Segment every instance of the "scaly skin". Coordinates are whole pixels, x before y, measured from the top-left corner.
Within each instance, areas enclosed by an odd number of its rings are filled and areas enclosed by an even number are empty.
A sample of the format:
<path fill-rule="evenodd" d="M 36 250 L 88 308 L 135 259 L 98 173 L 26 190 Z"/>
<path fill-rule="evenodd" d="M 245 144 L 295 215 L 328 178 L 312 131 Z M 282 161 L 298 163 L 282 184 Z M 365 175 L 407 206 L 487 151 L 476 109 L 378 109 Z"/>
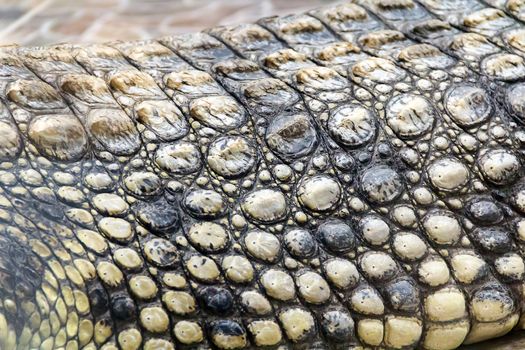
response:
<path fill-rule="evenodd" d="M 523 175 L 525 140 L 525 35 L 523 1 L 363 0 L 315 10 L 306 14 L 262 19 L 256 24 L 213 28 L 202 33 L 142 42 L 122 42 L 86 46 L 64 45 L 41 48 L 5 48 L 0 51 L 0 349 L 316 349 L 452 349 L 524 328 L 525 181 Z"/>

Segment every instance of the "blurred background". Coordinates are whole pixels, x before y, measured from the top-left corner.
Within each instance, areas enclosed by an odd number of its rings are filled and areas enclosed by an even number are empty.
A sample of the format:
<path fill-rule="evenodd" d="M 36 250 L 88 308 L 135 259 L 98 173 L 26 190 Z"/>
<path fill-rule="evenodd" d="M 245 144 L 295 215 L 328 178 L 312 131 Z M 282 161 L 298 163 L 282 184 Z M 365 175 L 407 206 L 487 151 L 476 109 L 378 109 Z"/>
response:
<path fill-rule="evenodd" d="M 288 14 L 335 2 L 334 0 L 0 0 L 0 44 L 39 45 L 66 42 L 103 42 L 118 39 L 127 40 L 152 38 L 164 35 L 198 31 L 204 28 L 224 24 L 230 24 L 254 21 L 261 17 L 277 14 Z"/>

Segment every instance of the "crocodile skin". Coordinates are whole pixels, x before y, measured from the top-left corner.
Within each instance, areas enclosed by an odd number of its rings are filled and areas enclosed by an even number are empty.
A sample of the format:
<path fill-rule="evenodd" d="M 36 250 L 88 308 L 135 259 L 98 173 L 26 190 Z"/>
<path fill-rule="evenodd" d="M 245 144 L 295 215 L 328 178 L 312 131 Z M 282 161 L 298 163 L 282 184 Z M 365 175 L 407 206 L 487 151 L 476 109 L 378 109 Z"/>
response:
<path fill-rule="evenodd" d="M 366 349 L 451 349 L 503 335 L 525 327 L 525 167 L 525 2 L 521 0 L 366 0 L 317 9 L 305 14 L 265 18 L 254 24 L 212 28 L 201 33 L 162 38 L 153 41 L 0 49 L 0 349 Z"/>

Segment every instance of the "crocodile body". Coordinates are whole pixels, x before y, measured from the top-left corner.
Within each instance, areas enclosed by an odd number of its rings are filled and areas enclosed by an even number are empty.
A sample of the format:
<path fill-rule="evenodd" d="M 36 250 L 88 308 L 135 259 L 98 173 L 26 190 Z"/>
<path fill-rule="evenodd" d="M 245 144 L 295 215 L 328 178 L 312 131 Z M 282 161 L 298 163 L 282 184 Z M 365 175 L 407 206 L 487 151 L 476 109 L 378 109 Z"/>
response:
<path fill-rule="evenodd" d="M 370 0 L 317 9 L 305 14 L 265 18 L 254 24 L 213 28 L 200 33 L 148 41 L 27 48 L 5 47 L 0 50 L 0 349 L 377 349 L 450 349 L 496 337 L 525 326 L 525 187 L 524 172 L 525 128 L 525 3 L 521 0 L 417 0 Z"/>

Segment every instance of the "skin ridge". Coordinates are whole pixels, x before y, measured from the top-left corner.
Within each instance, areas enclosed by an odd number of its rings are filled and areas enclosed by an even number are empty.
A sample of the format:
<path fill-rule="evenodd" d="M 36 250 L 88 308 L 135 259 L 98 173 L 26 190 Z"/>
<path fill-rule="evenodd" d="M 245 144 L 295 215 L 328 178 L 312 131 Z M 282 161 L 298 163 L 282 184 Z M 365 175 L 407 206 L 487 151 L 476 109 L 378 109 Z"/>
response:
<path fill-rule="evenodd" d="M 264 18 L 254 24 L 212 28 L 199 33 L 135 42 L 0 49 L 0 348 L 5 349 L 363 349 L 452 349 L 522 329 L 525 223 L 524 145 L 525 93 L 525 32 L 518 6 L 499 2 L 458 0 L 453 3 L 435 3 L 429 0 L 362 0 L 313 10 L 305 14 Z"/>

